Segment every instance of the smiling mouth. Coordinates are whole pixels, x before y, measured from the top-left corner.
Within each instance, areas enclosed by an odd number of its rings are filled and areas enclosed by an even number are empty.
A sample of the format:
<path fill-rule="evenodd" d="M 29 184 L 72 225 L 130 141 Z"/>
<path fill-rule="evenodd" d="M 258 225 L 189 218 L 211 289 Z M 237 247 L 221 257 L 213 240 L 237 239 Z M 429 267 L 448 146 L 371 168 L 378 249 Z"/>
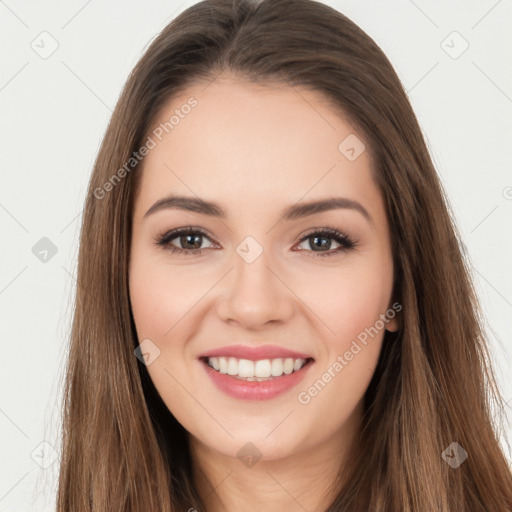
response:
<path fill-rule="evenodd" d="M 278 379 L 297 372 L 313 362 L 313 358 L 301 359 L 303 358 L 285 358 L 265 359 L 253 361 L 246 359 L 240 359 L 232 357 L 224 357 L 202 357 L 201 361 L 217 372 L 223 374 L 233 377 L 235 379 L 250 382 L 260 382 Z"/>

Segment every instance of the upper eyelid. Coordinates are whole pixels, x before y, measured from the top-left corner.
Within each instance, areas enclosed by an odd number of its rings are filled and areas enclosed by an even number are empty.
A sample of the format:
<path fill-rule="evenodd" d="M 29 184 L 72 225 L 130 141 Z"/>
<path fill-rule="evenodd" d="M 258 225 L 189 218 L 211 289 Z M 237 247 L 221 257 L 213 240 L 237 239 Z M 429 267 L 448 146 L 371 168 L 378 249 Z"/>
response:
<path fill-rule="evenodd" d="M 194 234 L 199 234 L 209 239 L 213 242 L 214 236 L 210 235 L 208 231 L 202 228 L 193 228 L 186 227 L 182 228 L 179 228 L 167 231 L 163 235 L 163 237 L 172 236 L 171 241 L 181 235 L 193 233 Z"/>
<path fill-rule="evenodd" d="M 298 237 L 301 241 L 305 237 L 307 237 L 320 232 L 325 232 L 325 234 L 335 236 L 339 234 L 348 238 L 352 238 L 350 234 L 342 230 L 328 226 L 324 226 L 320 227 L 311 228 L 302 232 Z M 200 234 L 207 237 L 211 239 L 214 238 L 208 231 L 202 228 L 190 227 L 183 227 L 166 231 L 160 236 L 165 237 L 172 235 L 176 237 L 184 233 L 191 233 Z"/>

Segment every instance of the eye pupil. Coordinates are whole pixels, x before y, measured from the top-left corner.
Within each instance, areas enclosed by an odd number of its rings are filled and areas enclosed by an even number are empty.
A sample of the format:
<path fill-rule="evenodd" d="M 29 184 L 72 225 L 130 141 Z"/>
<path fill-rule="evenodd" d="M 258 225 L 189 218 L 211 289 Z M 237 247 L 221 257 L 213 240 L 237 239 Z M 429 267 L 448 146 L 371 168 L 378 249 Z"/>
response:
<path fill-rule="evenodd" d="M 322 237 L 314 236 L 316 237 L 312 237 L 314 241 L 314 244 L 321 249 L 329 249 L 331 244 L 331 240 L 327 237 Z M 324 241 L 318 244 L 318 240 Z M 312 248 L 314 246 L 310 244 Z"/>

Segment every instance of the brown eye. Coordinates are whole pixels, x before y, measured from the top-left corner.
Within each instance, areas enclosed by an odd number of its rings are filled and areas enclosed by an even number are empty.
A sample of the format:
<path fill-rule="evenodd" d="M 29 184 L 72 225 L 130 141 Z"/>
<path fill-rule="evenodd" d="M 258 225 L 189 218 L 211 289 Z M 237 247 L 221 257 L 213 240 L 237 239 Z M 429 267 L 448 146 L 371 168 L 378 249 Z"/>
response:
<path fill-rule="evenodd" d="M 202 242 L 202 236 L 204 235 L 198 234 L 190 234 L 182 235 L 176 238 L 180 241 L 181 248 L 186 249 L 197 249 L 201 248 Z"/>
<path fill-rule="evenodd" d="M 200 254 L 204 248 L 202 246 L 205 239 L 209 240 L 209 237 L 203 231 L 193 228 L 181 228 L 179 229 L 170 231 L 155 239 L 155 244 L 160 247 L 162 247 L 174 253 L 181 253 L 193 255 Z"/>

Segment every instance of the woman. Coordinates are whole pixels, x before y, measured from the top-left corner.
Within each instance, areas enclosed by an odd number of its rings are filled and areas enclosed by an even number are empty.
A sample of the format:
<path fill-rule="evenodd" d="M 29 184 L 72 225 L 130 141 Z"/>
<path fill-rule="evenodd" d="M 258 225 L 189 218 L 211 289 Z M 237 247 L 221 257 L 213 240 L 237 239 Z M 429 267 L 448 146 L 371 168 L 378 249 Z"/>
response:
<path fill-rule="evenodd" d="M 413 111 L 393 67 L 373 40 L 341 13 L 311 0 L 206 0 L 184 11 L 163 30 L 133 70 L 118 102 L 94 166 L 84 212 L 79 256 L 77 296 L 68 366 L 58 510 L 192 510 L 212 512 L 228 510 L 395 511 L 504 511 L 512 509 L 512 479 L 494 431 L 491 407 L 504 405 L 488 362 L 481 315 L 456 227 Z"/>

